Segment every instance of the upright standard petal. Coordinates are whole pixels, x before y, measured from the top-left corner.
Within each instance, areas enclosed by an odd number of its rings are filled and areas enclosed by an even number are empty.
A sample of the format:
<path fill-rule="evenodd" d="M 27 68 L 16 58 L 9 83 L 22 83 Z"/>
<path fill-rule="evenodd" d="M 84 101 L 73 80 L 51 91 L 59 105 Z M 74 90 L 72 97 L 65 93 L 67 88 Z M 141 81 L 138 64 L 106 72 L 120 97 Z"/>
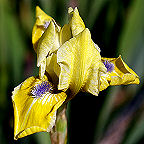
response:
<path fill-rule="evenodd" d="M 73 10 L 71 7 L 70 7 L 68 11 L 70 18 L 70 22 L 69 22 L 71 29 L 73 37 L 74 36 L 76 36 L 77 35 L 85 29 L 85 25 L 82 19 L 79 14 L 77 7 Z"/>
<path fill-rule="evenodd" d="M 69 24 L 65 24 L 62 28 L 60 32 L 60 45 L 61 45 L 65 42 L 69 40 L 71 37 L 72 39 L 72 34 L 71 29 Z"/>
<path fill-rule="evenodd" d="M 102 66 L 103 65 L 103 69 L 105 72 L 105 68 L 103 64 L 102 65 L 100 53 L 98 51 L 95 47 L 93 41 L 92 43 L 90 31 L 86 28 L 84 31 L 79 34 L 63 44 L 58 50 L 57 55 L 57 61 L 60 66 L 61 70 L 60 72 L 58 89 L 63 90 L 61 89 L 66 89 L 70 88 L 72 95 L 76 94 L 81 90 L 87 91 L 95 95 L 98 95 L 99 89 L 99 72 L 100 66 Z"/>
<path fill-rule="evenodd" d="M 58 26 L 53 18 L 49 16 L 44 12 L 37 6 L 36 9 L 36 21 L 33 28 L 32 35 L 32 41 L 34 48 L 35 51 L 37 51 L 38 42 L 41 37 L 45 31 L 48 27 L 51 21 L 52 22 L 53 22 L 55 26 L 56 30 L 57 31 L 59 32 L 60 31 L 60 27 Z"/>
<path fill-rule="evenodd" d="M 44 75 L 45 74 L 45 70 L 48 71 L 50 70 L 48 69 L 53 69 L 47 66 L 47 65 L 51 59 L 50 57 L 55 53 L 56 53 L 57 49 L 60 47 L 59 38 L 59 33 L 55 31 L 53 23 L 51 23 L 49 27 L 42 36 L 39 41 L 38 47 L 37 50 L 37 66 L 40 67 L 39 75 L 41 79 Z"/>
<path fill-rule="evenodd" d="M 42 79 L 43 79 L 45 73 L 46 67 L 46 57 L 41 63 L 39 67 L 39 78 Z"/>
<path fill-rule="evenodd" d="M 46 68 L 46 57 L 47 57 L 52 53 L 58 49 L 60 45 L 60 37 L 59 39 L 60 28 L 56 23 L 54 19 L 49 16 L 45 13 L 37 6 L 36 9 L 36 22 L 33 28 L 32 37 L 32 42 L 35 50 L 37 54 L 37 66 L 40 67 L 39 74 L 40 78 L 42 78 L 44 76 Z"/>
<path fill-rule="evenodd" d="M 56 115 L 56 111 L 62 104 L 65 100 L 67 95 L 63 92 L 56 94 L 51 93 L 51 85 L 48 81 L 47 77 L 45 75 L 41 81 L 40 79 L 35 77 L 31 77 L 27 79 L 21 84 L 14 89 L 12 97 L 13 104 L 14 110 L 14 118 L 15 116 L 14 125 L 14 139 L 22 138 L 23 137 L 37 132 L 41 132 L 43 131 L 48 132 L 51 130 L 55 123 Z"/>
<path fill-rule="evenodd" d="M 83 21 L 79 14 L 78 9 L 76 8 L 73 10 L 70 6 L 68 10 L 69 18 L 69 23 L 64 25 L 61 30 L 60 33 L 60 43 L 61 45 L 65 42 L 69 40 L 71 38 L 77 35 L 85 29 L 85 26 Z"/>
<path fill-rule="evenodd" d="M 37 66 L 39 67 L 43 61 L 45 59 L 46 59 L 47 56 L 50 55 L 50 54 L 58 49 L 60 45 L 59 42 L 59 33 L 55 30 L 55 26 L 53 22 L 50 22 L 49 26 L 46 30 L 45 33 L 44 33 L 39 41 L 37 51 Z"/>
<path fill-rule="evenodd" d="M 57 62 L 57 54 L 53 53 L 48 57 L 47 56 L 46 65 L 46 70 L 49 75 L 51 78 L 52 83 L 56 85 L 58 85 L 58 83 L 59 77 L 58 79 L 60 72 L 60 67 Z"/>
<path fill-rule="evenodd" d="M 101 72 L 100 76 L 101 74 L 100 89 L 101 91 L 105 89 L 110 85 L 120 85 L 124 84 L 122 85 L 133 84 L 139 84 L 139 78 L 137 74 L 131 69 L 128 66 L 122 59 L 120 55 L 118 58 L 102 58 L 102 61 L 107 69 L 107 72 L 105 73 Z"/>

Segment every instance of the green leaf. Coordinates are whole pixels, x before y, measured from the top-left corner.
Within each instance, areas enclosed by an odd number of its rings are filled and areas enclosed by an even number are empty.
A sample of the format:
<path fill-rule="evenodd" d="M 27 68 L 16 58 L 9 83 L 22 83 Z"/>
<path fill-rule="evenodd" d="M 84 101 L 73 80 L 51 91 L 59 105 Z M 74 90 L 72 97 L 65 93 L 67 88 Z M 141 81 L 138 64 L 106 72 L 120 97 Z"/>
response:
<path fill-rule="evenodd" d="M 130 132 L 128 136 L 123 143 L 124 144 L 138 144 L 139 140 L 144 136 L 144 117 L 142 116 L 135 124 Z"/>
<path fill-rule="evenodd" d="M 2 56 L 4 57 L 3 59 L 4 61 L 3 60 L 4 64 L 6 62 L 7 68 L 7 69 L 13 70 L 11 71 L 10 72 L 14 79 L 14 82 L 19 82 L 23 73 L 23 72 L 22 68 L 25 54 L 26 47 L 24 41 L 22 33 L 21 35 L 21 30 L 19 26 L 18 20 L 13 11 L 13 9 L 11 9 L 9 1 L 2 1 L 2 5 L 3 9 L 2 10 L 4 22 L 3 20 L 3 32 L 1 36 L 2 37 L 4 37 L 1 39 L 4 39 L 3 45 L 5 45 L 6 46 L 2 47 L 3 52 L 5 52 L 5 55 Z"/>
<path fill-rule="evenodd" d="M 101 109 L 100 108 L 100 112 L 96 126 L 95 134 L 94 139 L 94 143 L 97 143 L 101 137 L 104 132 L 106 124 L 108 123 L 109 115 L 110 117 L 111 110 L 113 106 L 114 98 L 115 100 L 116 94 L 114 94 L 118 91 L 119 87 L 112 87 L 114 88 L 109 88 L 109 91 L 106 97 L 103 105 Z"/>
<path fill-rule="evenodd" d="M 144 38 L 143 40 L 144 34 L 143 32 L 144 28 L 144 17 L 143 19 L 144 1 L 142 0 L 135 0 L 137 1 L 133 1 L 133 3 L 131 7 L 129 12 L 129 16 L 126 22 L 119 41 L 119 48 L 117 52 L 119 56 L 120 53 L 122 56 L 130 66 L 133 70 L 134 69 L 141 78 L 142 81 L 142 79 L 144 80 L 143 76 L 144 70 L 143 63 L 144 59 L 143 54 L 144 56 Z"/>
<path fill-rule="evenodd" d="M 1 92 L 0 103 L 0 107 L 5 107 L 6 105 L 6 100 L 7 102 L 6 98 L 8 83 L 8 70 L 7 66 L 8 62 L 8 56 L 7 58 L 8 52 L 8 46 L 6 37 L 5 28 L 6 30 L 5 23 L 5 16 L 6 18 L 5 11 L 4 2 L 0 1 L 0 16 L 1 20 L 0 25 L 0 35 L 1 33 L 0 38 L 0 68 L 1 66 L 0 73 L 0 88 Z"/>
<path fill-rule="evenodd" d="M 35 133 L 34 136 L 36 138 L 37 144 L 51 144 L 50 136 L 49 133 L 45 132 L 38 132 L 40 133 Z"/>
<path fill-rule="evenodd" d="M 96 19 L 97 18 L 100 11 L 103 7 L 107 1 L 108 0 L 93 0 L 91 4 L 91 5 L 88 15 L 88 25 L 90 29 L 92 26 L 93 26 Z"/>

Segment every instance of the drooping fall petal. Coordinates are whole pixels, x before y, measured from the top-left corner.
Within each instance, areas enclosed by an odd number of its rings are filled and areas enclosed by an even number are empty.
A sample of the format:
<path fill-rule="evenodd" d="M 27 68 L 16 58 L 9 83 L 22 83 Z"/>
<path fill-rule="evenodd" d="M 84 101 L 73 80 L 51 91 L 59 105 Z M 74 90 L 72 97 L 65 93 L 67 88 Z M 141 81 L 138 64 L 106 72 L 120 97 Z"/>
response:
<path fill-rule="evenodd" d="M 101 72 L 101 80 L 100 91 L 104 90 L 105 89 L 110 85 L 122 85 L 135 84 L 139 84 L 139 78 L 137 74 L 131 69 L 128 66 L 122 59 L 120 55 L 118 58 L 102 58 L 102 62 L 105 63 L 105 62 L 110 64 L 106 64 L 107 69 L 107 73 L 105 73 Z"/>
<path fill-rule="evenodd" d="M 91 35 L 89 30 L 86 28 L 81 33 L 67 41 L 58 49 L 57 56 L 57 61 L 60 66 L 61 70 L 60 72 L 58 89 L 66 89 L 70 88 L 72 94 L 74 95 L 78 93 L 80 89 L 81 90 L 87 91 L 95 95 L 98 95 L 99 91 L 99 79 L 100 79 L 99 75 L 99 71 L 101 68 L 103 72 L 106 72 L 106 69 L 101 61 L 101 57 L 99 51 L 95 48 L 94 44 L 91 39 Z"/>
<path fill-rule="evenodd" d="M 62 104 L 65 100 L 67 95 L 63 92 L 57 94 L 53 94 L 48 90 L 50 87 L 48 80 L 46 76 L 44 76 L 42 81 L 40 79 L 35 77 L 31 77 L 27 79 L 22 83 L 14 89 L 12 97 L 14 109 L 14 118 L 15 116 L 14 125 L 14 139 L 17 139 L 34 133 L 43 131 L 48 132 L 51 130 L 55 123 L 56 115 L 56 111 Z"/>

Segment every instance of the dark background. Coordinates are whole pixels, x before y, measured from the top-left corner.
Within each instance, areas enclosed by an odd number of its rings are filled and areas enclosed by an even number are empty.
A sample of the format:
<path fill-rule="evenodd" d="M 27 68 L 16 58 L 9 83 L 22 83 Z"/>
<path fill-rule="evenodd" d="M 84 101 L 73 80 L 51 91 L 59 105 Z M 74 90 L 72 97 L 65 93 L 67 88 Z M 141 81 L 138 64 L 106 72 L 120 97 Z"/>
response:
<path fill-rule="evenodd" d="M 13 139 L 13 108 L 11 98 L 11 93 L 15 87 L 27 78 L 33 75 L 38 75 L 38 68 L 36 68 L 36 55 L 33 49 L 31 39 L 32 28 L 35 21 L 35 8 L 38 4 L 46 13 L 54 18 L 58 24 L 63 25 L 68 22 L 67 13 L 68 6 L 78 7 L 80 14 L 86 25 L 90 30 L 94 41 L 101 49 L 101 55 L 104 57 L 117 57 L 121 54 L 124 61 L 139 75 L 141 83 L 138 85 L 118 86 L 110 87 L 100 93 L 98 97 L 96 97 L 90 94 L 82 93 L 77 94 L 77 96 L 69 102 L 67 111 L 68 115 L 68 143 L 71 144 L 118 144 L 144 144 L 144 64 L 144 1 L 142 0 L 20 0 L 22 1 L 14 0 L 1 0 L 0 3 L 0 115 L 0 144 L 50 144 L 49 133 L 37 133 L 15 141 Z"/>

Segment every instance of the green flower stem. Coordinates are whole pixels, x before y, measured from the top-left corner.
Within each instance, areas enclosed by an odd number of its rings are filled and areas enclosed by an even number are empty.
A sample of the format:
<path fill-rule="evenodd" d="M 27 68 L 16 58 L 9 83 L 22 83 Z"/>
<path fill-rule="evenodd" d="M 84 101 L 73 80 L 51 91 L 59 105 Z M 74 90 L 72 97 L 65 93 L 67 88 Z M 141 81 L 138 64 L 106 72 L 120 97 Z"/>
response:
<path fill-rule="evenodd" d="M 66 106 L 62 107 L 62 109 L 59 109 L 58 112 L 57 116 L 56 125 L 53 129 L 53 132 L 52 130 L 50 134 L 51 140 L 51 144 L 66 144 L 67 142 L 67 123 L 66 110 Z"/>

